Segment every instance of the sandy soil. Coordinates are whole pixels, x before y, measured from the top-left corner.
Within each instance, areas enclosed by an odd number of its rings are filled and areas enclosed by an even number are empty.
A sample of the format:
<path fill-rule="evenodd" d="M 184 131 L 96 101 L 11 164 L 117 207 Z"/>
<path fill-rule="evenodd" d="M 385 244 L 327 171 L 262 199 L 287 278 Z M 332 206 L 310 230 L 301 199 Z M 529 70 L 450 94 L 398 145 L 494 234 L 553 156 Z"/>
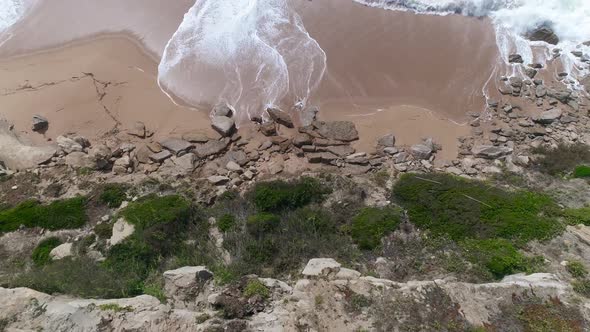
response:
<path fill-rule="evenodd" d="M 106 37 L 81 42 L 55 50 L 9 60 L 0 61 L 0 104 L 1 114 L 14 124 L 17 131 L 27 134 L 34 142 L 38 143 L 68 132 L 76 132 L 91 139 L 112 133 L 114 129 L 124 129 L 137 121 L 142 121 L 158 135 L 178 134 L 190 130 L 200 130 L 215 137 L 206 113 L 175 105 L 159 88 L 156 82 L 157 64 L 129 39 L 122 36 L 104 36 Z M 42 134 L 31 133 L 31 119 L 36 113 L 49 119 L 50 125 L 43 138 Z"/>

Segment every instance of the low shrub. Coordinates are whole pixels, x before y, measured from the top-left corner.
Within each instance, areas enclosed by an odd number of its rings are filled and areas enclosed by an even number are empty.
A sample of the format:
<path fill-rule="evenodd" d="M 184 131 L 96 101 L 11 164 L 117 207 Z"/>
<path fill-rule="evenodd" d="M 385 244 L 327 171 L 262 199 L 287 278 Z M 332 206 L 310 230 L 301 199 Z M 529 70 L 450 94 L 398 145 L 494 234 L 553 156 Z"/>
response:
<path fill-rule="evenodd" d="M 590 225 L 590 207 L 583 207 L 585 208 L 575 209 L 566 209 L 564 212 L 564 216 L 566 220 L 567 223 L 571 225 L 577 225 L 579 224 Z"/>
<path fill-rule="evenodd" d="M 586 279 L 582 279 L 584 280 L 576 280 L 572 282 L 572 284 L 574 291 L 588 298 L 590 298 L 590 280 Z"/>
<path fill-rule="evenodd" d="M 106 222 L 102 222 L 104 223 L 97 224 L 94 228 L 94 232 L 98 238 L 103 239 L 107 239 L 111 238 L 113 231 L 113 224 Z"/>
<path fill-rule="evenodd" d="M 59 238 L 55 237 L 51 237 L 45 239 L 41 241 L 33 251 L 31 257 L 36 266 L 42 266 L 47 264 L 51 262 L 50 252 L 58 246 L 62 244 L 62 242 Z"/>
<path fill-rule="evenodd" d="M 122 202 L 126 200 L 126 195 L 127 187 L 121 184 L 108 184 L 104 186 L 104 187 L 100 196 L 100 201 L 106 205 L 111 208 L 117 208 L 121 206 Z"/>
<path fill-rule="evenodd" d="M 395 230 L 400 222 L 400 215 L 401 211 L 397 209 L 387 208 L 379 208 L 369 207 L 361 210 L 360 213 L 355 216 L 350 227 L 350 233 L 353 239 L 359 246 L 359 248 L 366 250 L 372 250 L 380 246 L 382 238 L 387 234 Z"/>
<path fill-rule="evenodd" d="M 574 170 L 573 175 L 575 178 L 586 178 L 590 177 L 590 166 L 583 165 L 579 165 L 581 166 L 577 166 Z"/>
<path fill-rule="evenodd" d="M 231 214 L 225 214 L 217 221 L 217 225 L 219 229 L 223 232 L 227 232 L 228 231 L 235 226 L 236 222 L 237 222 L 235 217 Z"/>
<path fill-rule="evenodd" d="M 499 279 L 507 275 L 523 272 L 529 273 L 534 271 L 536 266 L 540 264 L 540 259 L 536 258 L 529 258 L 520 253 L 511 242 L 503 239 L 488 239 L 484 240 L 467 240 L 462 244 L 467 251 L 469 258 L 473 264 L 482 266 L 489 271 L 494 278 Z"/>
<path fill-rule="evenodd" d="M 124 312 L 132 312 L 133 310 L 134 309 L 130 306 L 121 307 L 121 306 L 115 303 L 108 303 L 106 304 L 102 304 L 98 306 L 99 309 L 105 311 Z"/>
<path fill-rule="evenodd" d="M 570 172 L 573 169 L 578 165 L 590 162 L 590 147 L 582 143 L 577 143 L 571 145 L 561 144 L 556 148 L 539 147 L 533 150 L 533 153 L 540 154 L 541 158 L 536 163 L 537 168 L 542 172 L 551 175 L 558 175 Z"/>
<path fill-rule="evenodd" d="M 121 213 L 124 218 L 129 222 L 142 229 L 158 224 L 171 223 L 181 220 L 185 220 L 189 217 L 191 208 L 189 202 L 181 196 L 177 195 L 164 196 L 160 197 L 155 195 L 149 195 L 129 204 Z"/>
<path fill-rule="evenodd" d="M 328 191 L 319 181 L 313 178 L 304 177 L 297 180 L 289 182 L 279 180 L 275 181 L 258 183 L 254 188 L 252 193 L 254 205 L 259 211 L 272 212 L 276 212 L 284 210 L 291 210 L 302 207 L 310 203 L 320 201 Z"/>
<path fill-rule="evenodd" d="M 420 175 L 406 174 L 394 186 L 393 195 L 395 200 L 408 210 L 411 222 L 438 235 L 447 235 L 456 240 L 468 238 L 502 238 L 527 241 L 534 239 L 547 239 L 563 229 L 563 225 L 556 221 L 560 211 L 556 204 L 546 195 L 527 191 L 510 192 L 487 185 L 483 182 L 467 180 L 446 174 L 424 174 Z"/>
<path fill-rule="evenodd" d="M 71 229 L 78 228 L 84 225 L 87 220 L 85 209 L 86 199 L 82 197 L 55 201 L 47 205 L 42 205 L 37 202 L 32 200 L 23 202 L 13 208 L 7 209 L 0 211 L 0 232 L 9 232 L 17 230 L 22 225 L 29 228 L 36 227 L 40 227 L 48 230 Z"/>
<path fill-rule="evenodd" d="M 260 280 L 256 279 L 250 279 L 246 285 L 243 292 L 243 296 L 247 298 L 250 298 L 254 296 L 259 296 L 264 299 L 268 298 L 270 296 L 270 292 L 267 286 L 264 285 Z"/>
<path fill-rule="evenodd" d="M 270 232 L 274 230 L 280 223 L 280 217 L 271 213 L 259 213 L 248 217 L 246 226 L 249 233 L 255 236 L 260 236 Z"/>
<path fill-rule="evenodd" d="M 577 278 L 584 278 L 588 275 L 588 271 L 587 269 L 581 262 L 577 261 L 569 261 L 566 266 L 567 271 L 574 277 Z"/>

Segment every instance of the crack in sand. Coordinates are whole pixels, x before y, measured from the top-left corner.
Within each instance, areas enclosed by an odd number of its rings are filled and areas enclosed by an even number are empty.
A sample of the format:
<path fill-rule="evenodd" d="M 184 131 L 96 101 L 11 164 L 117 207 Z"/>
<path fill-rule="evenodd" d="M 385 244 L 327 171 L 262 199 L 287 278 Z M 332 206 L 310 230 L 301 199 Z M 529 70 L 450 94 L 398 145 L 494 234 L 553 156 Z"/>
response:
<path fill-rule="evenodd" d="M 95 87 L 98 99 L 98 103 L 102 106 L 105 112 L 115 123 L 115 125 L 113 129 L 117 129 L 121 124 L 121 123 L 109 108 L 105 104 L 103 101 L 107 94 L 107 89 L 111 86 L 115 87 L 118 86 L 123 85 L 127 83 L 126 81 L 122 82 L 103 81 L 96 78 L 93 73 L 83 73 L 85 77 L 91 78 Z M 121 98 L 119 97 L 115 100 L 114 104 L 117 105 Z"/>

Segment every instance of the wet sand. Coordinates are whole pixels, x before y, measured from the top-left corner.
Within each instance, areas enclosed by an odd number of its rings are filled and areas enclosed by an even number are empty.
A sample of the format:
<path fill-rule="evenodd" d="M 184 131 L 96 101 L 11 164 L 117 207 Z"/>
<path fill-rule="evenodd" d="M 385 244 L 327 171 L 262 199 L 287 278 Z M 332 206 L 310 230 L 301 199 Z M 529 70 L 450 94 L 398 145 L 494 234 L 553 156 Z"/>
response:
<path fill-rule="evenodd" d="M 175 135 L 190 130 L 199 130 L 212 136 L 216 135 L 211 128 L 207 113 L 175 105 L 159 88 L 156 82 L 157 64 L 152 58 L 145 54 L 139 46 L 124 36 L 107 35 L 101 38 L 83 41 L 54 50 L 13 59 L 0 61 L 0 103 L 1 115 L 13 123 L 17 131 L 23 133 L 35 143 L 40 143 L 68 132 L 76 132 L 91 139 L 111 134 L 114 128 L 124 130 L 136 121 L 143 121 L 149 129 L 156 131 L 156 136 Z M 31 118 L 36 114 L 46 117 L 50 123 L 48 131 L 43 135 L 31 132 Z"/>

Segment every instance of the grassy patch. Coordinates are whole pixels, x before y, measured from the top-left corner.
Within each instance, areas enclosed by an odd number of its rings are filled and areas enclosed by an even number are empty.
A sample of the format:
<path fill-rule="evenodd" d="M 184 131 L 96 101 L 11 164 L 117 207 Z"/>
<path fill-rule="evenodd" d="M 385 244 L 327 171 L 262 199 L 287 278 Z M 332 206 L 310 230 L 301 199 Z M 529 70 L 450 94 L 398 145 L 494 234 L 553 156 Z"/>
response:
<path fill-rule="evenodd" d="M 104 186 L 104 187 L 100 196 L 100 201 L 104 204 L 111 208 L 117 208 L 121 206 L 122 202 L 126 200 L 127 196 L 126 195 L 127 187 L 121 184 L 108 184 Z"/>
<path fill-rule="evenodd" d="M 235 217 L 231 214 L 224 214 L 222 217 L 221 216 L 217 222 L 218 229 L 219 228 L 222 232 L 226 232 L 233 228 L 237 222 Z"/>
<path fill-rule="evenodd" d="M 50 252 L 58 246 L 62 244 L 62 242 L 59 238 L 55 237 L 51 237 L 41 241 L 34 250 L 31 257 L 36 266 L 42 266 L 47 264 L 51 262 Z"/>
<path fill-rule="evenodd" d="M 245 287 L 243 292 L 243 296 L 247 298 L 250 298 L 254 296 L 259 296 L 264 299 L 268 298 L 270 295 L 270 291 L 262 282 L 257 279 L 250 279 Z"/>
<path fill-rule="evenodd" d="M 575 178 L 586 178 L 590 177 L 590 166 L 583 165 L 579 165 L 581 166 L 577 166 L 574 170 L 573 175 Z"/>
<path fill-rule="evenodd" d="M 584 278 L 588 275 L 588 271 L 587 269 L 581 262 L 577 261 L 569 261 L 566 266 L 567 271 L 575 278 Z"/>
<path fill-rule="evenodd" d="M 555 149 L 540 147 L 533 150 L 533 153 L 540 154 L 541 158 L 536 163 L 537 168 L 542 172 L 551 175 L 559 175 L 567 173 L 579 165 L 590 162 L 590 146 L 580 143 L 570 145 L 561 144 Z"/>
<path fill-rule="evenodd" d="M 289 182 L 280 180 L 276 181 L 258 183 L 253 190 L 252 194 L 255 207 L 260 211 L 275 212 L 283 210 L 290 210 L 302 207 L 310 203 L 320 201 L 328 191 L 319 181 L 313 178 L 305 177 Z"/>
<path fill-rule="evenodd" d="M 583 224 L 586 225 L 590 225 L 590 207 L 583 207 L 585 208 L 575 209 L 567 209 L 564 211 L 564 215 L 568 224 L 573 225 Z"/>
<path fill-rule="evenodd" d="M 387 208 L 377 208 L 371 207 L 362 209 L 354 218 L 350 227 L 350 233 L 355 242 L 359 245 L 359 248 L 366 250 L 372 250 L 380 246 L 382 238 L 387 234 L 395 230 L 400 222 L 400 213 L 402 212 L 397 209 Z"/>
<path fill-rule="evenodd" d="M 588 298 L 590 298 L 590 280 L 586 279 L 582 279 L 584 280 L 575 280 L 572 284 L 574 291 Z"/>
<path fill-rule="evenodd" d="M 35 227 L 39 227 L 50 230 L 69 229 L 79 228 L 84 225 L 87 220 L 85 211 L 86 199 L 82 197 L 77 197 L 71 199 L 55 201 L 47 205 L 42 205 L 35 201 L 26 201 L 13 208 L 0 211 L 0 232 L 9 232 L 17 230 L 22 225 L 29 228 Z"/>
<path fill-rule="evenodd" d="M 470 238 L 486 239 L 491 238 L 502 238 L 527 241 L 534 239 L 547 239 L 557 233 L 564 227 L 555 220 L 560 211 L 555 203 L 547 196 L 529 191 L 508 192 L 479 181 L 471 181 L 445 174 L 424 174 L 420 175 L 406 174 L 396 184 L 393 191 L 394 197 L 401 205 L 407 209 L 412 222 L 423 229 L 427 229 L 437 235 L 447 235 L 455 240 Z"/>
<path fill-rule="evenodd" d="M 103 239 L 107 239 L 111 238 L 113 230 L 113 224 L 106 222 L 102 222 L 104 223 L 97 224 L 94 228 L 94 232 L 98 238 Z"/>
<path fill-rule="evenodd" d="M 484 240 L 467 240 L 462 244 L 467 251 L 467 255 L 473 264 L 483 266 L 494 278 L 499 279 L 507 275 L 523 272 L 529 273 L 534 271 L 536 267 L 542 264 L 542 257 L 538 258 L 528 258 L 518 251 L 511 242 L 503 239 L 488 239 Z"/>
<path fill-rule="evenodd" d="M 141 229 L 145 229 L 158 224 L 166 224 L 185 219 L 187 219 L 190 213 L 190 203 L 181 196 L 174 195 L 159 197 L 155 195 L 150 195 L 132 203 L 121 212 L 122 216 L 128 221 Z"/>

